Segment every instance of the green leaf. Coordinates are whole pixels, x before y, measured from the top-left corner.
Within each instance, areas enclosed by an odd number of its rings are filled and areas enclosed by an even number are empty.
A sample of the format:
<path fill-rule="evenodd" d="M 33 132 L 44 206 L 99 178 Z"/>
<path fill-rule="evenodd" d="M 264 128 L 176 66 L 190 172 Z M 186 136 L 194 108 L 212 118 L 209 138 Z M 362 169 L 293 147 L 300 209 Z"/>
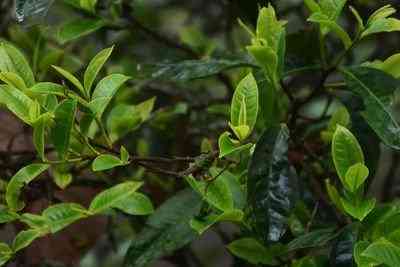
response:
<path fill-rule="evenodd" d="M 376 203 L 376 199 L 355 200 L 357 201 L 348 200 L 344 198 L 340 198 L 344 209 L 348 214 L 362 222 L 366 216 L 374 209 Z"/>
<path fill-rule="evenodd" d="M 52 114 L 50 113 L 45 113 L 40 116 L 33 124 L 33 142 L 37 152 L 42 160 L 43 161 L 45 161 L 45 136 L 46 128 L 49 124 L 52 118 Z"/>
<path fill-rule="evenodd" d="M 73 179 L 72 174 L 60 166 L 56 166 L 53 169 L 52 176 L 53 174 L 54 181 L 56 184 L 60 189 L 64 189 L 70 185 Z"/>
<path fill-rule="evenodd" d="M 346 173 L 345 178 L 346 183 L 345 184 L 347 188 L 350 192 L 356 192 L 359 187 L 364 184 L 365 181 L 369 175 L 369 171 L 367 167 L 363 164 L 361 163 L 357 163 L 349 168 Z"/>
<path fill-rule="evenodd" d="M 364 156 L 360 146 L 357 140 L 354 136 L 349 130 L 344 127 L 338 125 L 332 139 L 332 156 L 335 167 L 339 177 L 344 185 L 346 184 L 345 177 L 346 173 L 350 167 L 358 163 L 364 163 Z"/>
<path fill-rule="evenodd" d="M 114 142 L 118 140 L 123 137 L 130 132 L 138 128 L 142 121 L 141 115 L 137 109 L 136 106 L 124 104 L 117 104 L 110 112 L 107 117 L 106 125 L 111 141 Z"/>
<path fill-rule="evenodd" d="M 97 0 L 80 0 L 80 7 L 92 13 L 95 13 L 96 3 L 97 5 Z"/>
<path fill-rule="evenodd" d="M 202 181 L 198 181 L 192 176 L 186 176 L 185 179 L 193 189 L 199 193 L 203 198 L 206 201 L 211 205 L 222 211 L 229 211 L 233 209 L 233 197 L 228 184 L 225 179 L 218 179 L 221 177 L 218 177 L 213 180 L 209 182 Z"/>
<path fill-rule="evenodd" d="M 19 218 L 19 215 L 16 213 L 4 207 L 3 206 L 0 210 L 0 224 L 2 224 L 6 223 L 11 222 Z"/>
<path fill-rule="evenodd" d="M 35 105 L 33 100 L 29 98 L 26 94 L 19 90 L 13 87 L 6 85 L 0 85 L 0 103 L 5 104 L 8 109 L 24 122 L 30 124 L 37 118 L 33 118 L 33 114 L 30 113 L 30 108 Z"/>
<path fill-rule="evenodd" d="M 125 147 L 123 146 L 121 146 L 120 151 L 120 155 L 121 161 L 126 162 L 124 163 L 128 163 L 129 161 L 129 157 L 130 157 L 129 153 Z"/>
<path fill-rule="evenodd" d="M 152 111 L 153 110 L 156 98 L 157 97 L 153 97 L 135 106 L 136 109 L 139 113 L 142 120 L 142 121 L 146 121 L 149 118 Z"/>
<path fill-rule="evenodd" d="M 165 80 L 183 82 L 199 79 L 215 75 L 223 71 L 235 68 L 256 66 L 247 59 L 243 57 L 237 58 L 225 58 L 220 59 L 212 58 L 197 60 L 186 60 L 175 63 L 160 63 L 150 66 L 150 75 L 146 75 L 150 78 L 161 80 Z"/>
<path fill-rule="evenodd" d="M 98 194 L 93 200 L 90 205 L 89 210 L 92 214 L 96 214 L 101 213 L 109 209 L 114 208 L 120 208 L 124 204 L 123 200 L 132 196 L 136 191 L 143 183 L 139 182 L 125 182 L 120 184 L 119 184 L 108 189 Z"/>
<path fill-rule="evenodd" d="M 0 72 L 0 80 L 9 85 L 12 87 L 14 87 L 22 91 L 26 90 L 27 87 L 23 79 L 17 74 L 13 72 Z"/>
<path fill-rule="evenodd" d="M 274 265 L 278 262 L 274 259 L 274 255 L 265 247 L 255 239 L 251 238 L 241 238 L 230 243 L 227 247 L 230 252 L 237 257 L 245 260 L 253 264 L 257 264 Z"/>
<path fill-rule="evenodd" d="M 400 54 L 394 54 L 382 62 L 383 61 L 378 60 L 371 62 L 364 63 L 363 66 L 379 69 L 391 75 L 396 78 L 400 78 Z"/>
<path fill-rule="evenodd" d="M 101 69 L 110 56 L 113 50 L 114 46 L 111 47 L 103 50 L 98 53 L 90 62 L 84 74 L 84 87 L 86 91 L 87 95 L 90 95 L 92 85 Z"/>
<path fill-rule="evenodd" d="M 374 12 L 370 17 L 367 22 L 367 25 L 365 31 L 363 31 L 361 36 L 362 38 L 372 34 L 383 32 L 385 32 L 400 31 L 400 20 L 393 18 L 387 18 L 392 15 L 397 11 L 390 5 L 386 5 Z"/>
<path fill-rule="evenodd" d="M 354 248 L 353 255 L 354 255 L 354 259 L 357 264 L 357 266 L 362 267 L 372 267 L 380 264 L 370 258 L 363 256 L 362 254 L 365 250 L 370 244 L 368 241 L 360 241 L 358 242 L 357 242 Z"/>
<path fill-rule="evenodd" d="M 29 64 L 24 55 L 14 46 L 8 43 L 0 43 L 0 72 L 13 72 L 17 74 L 23 79 L 27 87 L 32 86 L 35 82 L 34 76 Z"/>
<path fill-rule="evenodd" d="M 106 25 L 106 23 L 104 20 L 95 18 L 91 19 L 84 19 L 80 18 L 67 23 L 63 24 L 58 32 L 58 39 L 61 44 L 77 39 L 90 34 L 100 29 Z"/>
<path fill-rule="evenodd" d="M 31 164 L 21 169 L 12 177 L 7 186 L 6 193 L 6 201 L 9 208 L 13 211 L 17 211 L 21 210 L 25 206 L 23 202 L 19 200 L 20 193 L 24 185 L 29 183 L 35 178 L 50 167 L 48 164 Z"/>
<path fill-rule="evenodd" d="M 126 81 L 130 79 L 130 77 L 120 74 L 112 74 L 107 76 L 100 81 L 97 85 L 92 95 L 92 100 L 89 104 L 92 111 L 94 115 L 100 118 L 110 101 L 117 91 Z"/>
<path fill-rule="evenodd" d="M 284 26 L 287 23 L 284 21 L 279 21 L 276 16 L 273 6 L 270 4 L 266 7 L 260 8 L 257 22 L 256 35 L 258 39 L 265 41 L 268 46 L 271 47 L 274 52 L 277 53 L 280 43 L 281 38 L 285 31 Z"/>
<path fill-rule="evenodd" d="M 35 229 L 33 230 L 27 230 L 19 232 L 15 238 L 13 242 L 12 249 L 14 253 L 15 253 L 30 245 L 34 240 L 42 236 L 43 234 L 39 231 Z"/>
<path fill-rule="evenodd" d="M 190 226 L 200 235 L 204 233 L 207 230 L 213 225 L 218 222 L 226 221 L 235 222 L 241 222 L 244 216 L 244 213 L 240 210 L 227 210 L 220 214 L 210 214 L 202 218 L 196 218 L 191 220 L 190 222 Z"/>
<path fill-rule="evenodd" d="M 288 243 L 288 251 L 292 251 L 305 248 L 321 247 L 326 245 L 330 240 L 334 239 L 337 235 L 338 234 L 334 233 L 334 229 L 322 229 L 320 230 L 316 230 L 305 234 L 299 237 L 294 239 Z"/>
<path fill-rule="evenodd" d="M 93 162 L 92 163 L 92 170 L 96 172 L 98 171 L 102 171 L 107 170 L 114 168 L 118 166 L 123 166 L 127 164 L 128 163 L 121 160 L 121 159 L 115 156 L 108 154 L 104 154 L 97 156 Z"/>
<path fill-rule="evenodd" d="M 326 179 L 325 182 L 327 192 L 330 199 L 337 209 L 343 212 L 344 212 L 344 210 L 340 197 L 340 195 L 335 186 L 330 183 L 329 179 Z"/>
<path fill-rule="evenodd" d="M 400 247 L 396 246 L 383 238 L 378 241 L 373 243 L 364 250 L 361 255 L 362 256 L 372 260 L 375 262 L 381 263 L 391 267 L 396 267 L 400 266 Z"/>
<path fill-rule="evenodd" d="M 35 229 L 39 231 L 49 230 L 48 227 L 48 222 L 46 218 L 40 215 L 27 213 L 25 213 L 20 216 L 19 220 L 23 223 L 29 226 L 30 228 Z"/>
<path fill-rule="evenodd" d="M 66 158 L 70 143 L 71 133 L 73 126 L 76 112 L 77 108 L 77 101 L 72 99 L 67 99 L 60 103 L 57 107 L 54 113 L 54 119 L 55 123 L 51 130 L 51 139 L 58 154 L 59 158 L 63 160 Z"/>
<path fill-rule="evenodd" d="M 148 215 L 154 212 L 154 208 L 150 199 L 145 195 L 140 193 L 135 192 L 125 198 L 123 198 L 117 201 L 113 204 L 113 208 L 119 209 L 120 210 L 125 213 L 132 215 Z"/>
<path fill-rule="evenodd" d="M 86 92 L 83 86 L 79 80 L 72 74 L 66 70 L 60 67 L 52 65 L 54 66 L 51 66 L 65 78 L 73 84 L 82 94 L 82 95 L 87 97 Z"/>
<path fill-rule="evenodd" d="M 250 143 L 244 145 L 240 145 L 238 141 L 230 138 L 231 133 L 227 132 L 225 132 L 219 137 L 218 141 L 219 147 L 219 158 L 222 158 L 234 153 L 235 153 L 248 149 L 252 148 L 252 144 Z"/>
<path fill-rule="evenodd" d="M 0 243 L 0 266 L 2 266 L 8 262 L 12 257 L 13 256 L 13 252 L 11 248 L 6 244 L 4 243 Z"/>
<path fill-rule="evenodd" d="M 47 219 L 48 223 L 51 233 L 55 233 L 63 229 L 69 225 L 82 218 L 87 217 L 87 212 L 85 208 L 78 204 L 72 203 L 59 203 L 61 204 L 56 204 L 49 207 L 43 211 L 42 216 Z"/>
<path fill-rule="evenodd" d="M 30 92 L 40 94 L 48 94 L 60 96 L 65 96 L 66 94 L 66 88 L 63 86 L 55 83 L 47 82 L 40 82 L 36 84 L 27 90 Z"/>
<path fill-rule="evenodd" d="M 359 33 L 365 30 L 365 26 L 363 20 L 360 15 L 359 12 L 353 7 L 351 6 L 349 7 L 350 9 L 357 21 L 357 32 Z"/>
<path fill-rule="evenodd" d="M 246 138 L 250 134 L 253 129 L 257 119 L 258 107 L 258 89 L 256 81 L 251 72 L 246 77 L 241 80 L 236 89 L 233 96 L 231 107 L 231 124 L 235 127 L 243 125 L 248 126 L 249 130 L 246 136 L 241 136 L 242 140 Z"/>
<path fill-rule="evenodd" d="M 390 5 L 385 5 L 374 12 L 369 18 L 367 22 L 367 24 L 370 24 L 377 20 L 386 18 L 396 13 L 396 9 L 394 8 Z"/>
<path fill-rule="evenodd" d="M 125 257 L 125 267 L 142 267 L 147 266 L 152 262 L 157 259 L 170 254 L 186 245 L 196 238 L 197 234 L 189 227 L 189 221 L 200 211 L 201 203 L 198 194 L 190 190 L 185 190 L 178 193 L 161 205 L 149 218 L 146 223 L 146 227 L 135 237 L 131 244 Z"/>
<path fill-rule="evenodd" d="M 278 125 L 267 129 L 261 136 L 256 145 L 248 170 L 248 178 L 247 183 L 248 195 L 249 223 L 257 235 L 265 242 L 274 241 L 278 241 L 283 235 L 287 228 L 287 221 L 295 202 L 298 198 L 298 193 L 297 176 L 295 171 L 288 161 L 288 147 L 289 133 L 286 125 Z"/>
<path fill-rule="evenodd" d="M 346 83 L 349 89 L 363 99 L 364 109 L 361 113 L 364 119 L 386 145 L 394 149 L 400 149 L 400 127 L 395 118 L 392 114 L 390 109 L 391 97 L 394 91 L 400 87 L 399 81 L 391 76 L 381 71 L 375 69 L 363 67 L 354 67 L 341 70 L 344 74 Z"/>
<path fill-rule="evenodd" d="M 308 18 L 308 21 L 318 23 L 322 26 L 332 31 L 340 38 L 346 49 L 350 48 L 352 44 L 352 40 L 351 39 L 345 30 L 338 24 L 327 16 L 322 13 L 317 12 L 317 13 L 312 14 L 312 16 Z"/>

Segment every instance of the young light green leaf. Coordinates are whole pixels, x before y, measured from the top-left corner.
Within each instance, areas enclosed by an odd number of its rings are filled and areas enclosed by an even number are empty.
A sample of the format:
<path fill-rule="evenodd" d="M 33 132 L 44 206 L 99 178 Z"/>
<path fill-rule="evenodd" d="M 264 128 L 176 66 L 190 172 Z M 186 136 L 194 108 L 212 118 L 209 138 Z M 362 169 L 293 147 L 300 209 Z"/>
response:
<path fill-rule="evenodd" d="M 46 229 L 48 225 L 48 222 L 46 218 L 40 215 L 27 213 L 25 213 L 20 216 L 19 221 L 20 221 L 28 226 L 33 229 L 37 229 L 39 231 L 42 229 Z"/>
<path fill-rule="evenodd" d="M 12 177 L 7 186 L 6 193 L 6 201 L 9 208 L 13 211 L 17 211 L 21 210 L 25 206 L 23 202 L 19 200 L 20 193 L 24 185 L 29 183 L 35 178 L 50 167 L 48 164 L 32 164 L 25 167 L 20 170 Z"/>
<path fill-rule="evenodd" d="M 143 183 L 139 182 L 124 182 L 108 189 L 104 191 L 97 195 L 91 203 L 89 209 L 90 213 L 97 214 L 103 212 L 111 208 L 119 208 L 124 199 L 129 197 L 133 195 L 136 191 Z"/>
<path fill-rule="evenodd" d="M 55 148 L 58 153 L 59 158 L 63 160 L 66 158 L 70 143 L 71 133 L 76 113 L 77 105 L 77 101 L 72 99 L 67 99 L 60 103 L 57 107 L 54 113 L 54 121 L 55 123 L 52 128 L 50 136 Z"/>
<path fill-rule="evenodd" d="M 358 163 L 364 163 L 364 156 L 360 146 L 357 140 L 351 132 L 343 126 L 338 125 L 332 139 L 332 156 L 335 167 L 339 177 L 344 185 L 346 183 L 345 179 L 346 173 L 351 166 Z"/>
<path fill-rule="evenodd" d="M 114 95 L 117 91 L 126 81 L 130 79 L 130 77 L 120 74 L 112 74 L 107 76 L 100 81 L 97 85 L 92 95 L 92 100 L 89 104 L 92 111 L 94 115 L 100 118 L 109 103 Z"/>
<path fill-rule="evenodd" d="M 400 20 L 393 18 L 387 18 L 383 19 L 379 19 L 370 24 L 362 34 L 361 37 L 363 38 L 370 35 L 383 32 L 387 32 L 400 31 Z"/>
<path fill-rule="evenodd" d="M 326 189 L 329 197 L 332 202 L 336 207 L 339 210 L 343 212 L 344 212 L 344 210 L 340 197 L 340 195 L 335 186 L 330 183 L 329 179 L 326 179 L 325 182 Z"/>
<path fill-rule="evenodd" d="M 319 12 L 321 11 L 320 7 L 316 1 L 314 0 L 304 0 L 304 3 L 310 12 L 313 13 Z"/>
<path fill-rule="evenodd" d="M 208 202 L 211 205 L 222 211 L 229 211 L 233 209 L 233 197 L 228 184 L 226 180 L 222 179 L 215 178 L 212 182 L 197 181 L 193 176 L 186 176 L 185 178 L 189 185 L 202 196 L 204 200 Z"/>
<path fill-rule="evenodd" d="M 354 7 L 351 6 L 349 7 L 350 9 L 357 21 L 357 27 L 358 27 L 357 29 L 358 33 L 362 33 L 360 32 L 364 31 L 365 27 L 363 20 L 361 17 L 359 13 Z"/>
<path fill-rule="evenodd" d="M 59 188 L 64 189 L 70 185 L 73 179 L 72 174 L 70 173 L 66 170 L 58 166 L 55 166 L 55 167 L 52 172 L 52 173 L 54 180 L 54 181 Z"/>
<path fill-rule="evenodd" d="M 309 16 L 308 21 L 318 23 L 322 26 L 332 31 L 340 38 L 346 49 L 347 49 L 352 45 L 352 41 L 351 39 L 345 30 L 338 24 L 334 21 L 330 19 L 329 18 L 329 17 L 322 13 L 315 13 L 310 17 Z"/>
<path fill-rule="evenodd" d="M 378 60 L 364 64 L 365 66 L 379 69 L 391 75 L 396 78 L 400 78 L 400 53 L 391 56 L 382 62 L 383 61 Z"/>
<path fill-rule="evenodd" d="M 353 255 L 355 261 L 359 267 L 372 267 L 380 264 L 377 262 L 370 258 L 363 256 L 362 254 L 370 244 L 368 241 L 361 241 L 357 242 L 354 248 Z"/>
<path fill-rule="evenodd" d="M 24 81 L 27 87 L 32 86 L 35 82 L 34 76 L 29 64 L 24 55 L 14 46 L 9 43 L 3 42 L 5 43 L 0 43 L 0 72 L 13 72 L 19 75 Z"/>
<path fill-rule="evenodd" d="M 351 192 L 356 192 L 358 188 L 362 185 L 363 185 L 369 174 L 369 170 L 368 169 L 365 165 L 361 163 L 357 163 L 349 168 L 346 173 L 345 178 L 346 183 L 345 186 Z"/>
<path fill-rule="evenodd" d="M 230 243 L 227 247 L 232 254 L 253 264 L 257 264 L 274 265 L 278 263 L 274 258 L 273 254 L 257 240 L 252 238 L 243 238 L 234 241 Z"/>
<path fill-rule="evenodd" d="M 369 18 L 367 22 L 367 24 L 370 24 L 380 19 L 384 19 L 396 13 L 396 9 L 394 8 L 390 5 L 385 5 L 374 12 Z"/>
<path fill-rule="evenodd" d="M 341 198 L 341 201 L 344 209 L 348 214 L 362 222 L 366 216 L 374 209 L 376 203 L 376 199 L 369 199 L 353 201 L 345 199 L 346 198 Z"/>
<path fill-rule="evenodd" d="M 103 19 L 93 18 L 84 19 L 80 18 L 67 23 L 62 25 L 58 32 L 58 39 L 61 44 L 65 43 L 92 33 L 100 29 L 106 25 L 106 23 Z"/>
<path fill-rule="evenodd" d="M 40 94 L 48 94 L 60 96 L 65 96 L 66 94 L 66 88 L 63 86 L 55 83 L 47 82 L 40 82 L 36 84 L 27 90 L 30 92 Z"/>
<path fill-rule="evenodd" d="M 129 153 L 125 147 L 123 146 L 121 146 L 120 151 L 120 157 L 122 162 L 128 163 L 129 161 L 129 157 L 130 157 Z"/>
<path fill-rule="evenodd" d="M 233 96 L 231 107 L 231 124 L 235 127 L 245 125 L 249 127 L 249 134 L 253 129 L 257 119 L 258 107 L 258 89 L 256 81 L 251 72 L 246 77 L 241 80 L 236 89 Z M 245 120 L 243 125 L 243 119 Z"/>
<path fill-rule="evenodd" d="M 123 166 L 127 164 L 128 163 L 121 160 L 121 159 L 115 156 L 108 154 L 104 154 L 97 156 L 95 159 L 92 163 L 92 170 L 95 172 L 99 171 L 103 171 L 108 170 L 114 168 L 118 166 Z"/>
<path fill-rule="evenodd" d="M 204 233 L 207 230 L 213 225 L 216 223 L 224 221 L 236 222 L 240 222 L 243 218 L 244 214 L 241 210 L 233 209 L 235 210 L 227 210 L 220 214 L 211 214 L 202 218 L 196 218 L 191 220 L 190 222 L 190 226 L 200 235 Z"/>
<path fill-rule="evenodd" d="M 34 101 L 28 97 L 25 93 L 15 88 L 8 85 L 0 85 L 0 103 L 5 104 L 8 109 L 24 122 L 28 124 L 32 124 L 32 118 L 30 112 L 30 108 L 34 105 Z"/>
<path fill-rule="evenodd" d="M 91 60 L 84 74 L 84 87 L 86 91 L 87 95 L 90 95 L 92 86 L 98 74 L 103 66 L 110 56 L 113 50 L 114 46 L 112 46 L 101 51 Z"/>
<path fill-rule="evenodd" d="M 85 90 L 80 81 L 72 74 L 68 71 L 60 67 L 56 66 L 53 65 L 52 67 L 65 78 L 73 84 L 80 92 L 83 96 L 87 97 L 89 95 L 87 95 Z"/>
<path fill-rule="evenodd" d="M 373 243 L 364 250 L 361 254 L 361 256 L 365 257 L 381 264 L 384 264 L 390 267 L 396 267 L 400 266 L 400 248 L 387 240 L 383 238 Z"/>
<path fill-rule="evenodd" d="M 9 85 L 22 91 L 26 90 L 27 87 L 24 81 L 17 73 L 11 72 L 0 72 L 0 80 Z"/>
<path fill-rule="evenodd" d="M 51 233 L 55 233 L 59 231 L 78 220 L 88 216 L 88 214 L 85 208 L 78 204 L 72 203 L 59 203 L 61 204 L 56 204 L 49 207 L 43 211 L 42 215 L 48 222 L 48 226 L 50 229 Z"/>

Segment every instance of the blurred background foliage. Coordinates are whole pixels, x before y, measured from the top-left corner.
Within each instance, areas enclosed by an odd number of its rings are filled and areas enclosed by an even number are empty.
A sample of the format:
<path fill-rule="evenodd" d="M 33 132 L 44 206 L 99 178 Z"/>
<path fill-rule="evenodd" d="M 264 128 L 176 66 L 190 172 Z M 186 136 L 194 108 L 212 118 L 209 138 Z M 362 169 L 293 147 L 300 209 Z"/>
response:
<path fill-rule="evenodd" d="M 245 46 L 249 41 L 247 33 L 239 26 L 238 18 L 248 25 L 255 25 L 259 6 L 264 6 L 270 1 L 254 0 L 99 0 L 95 8 L 82 8 L 76 0 L 38 1 L 28 0 L 16 5 L 13 0 L 2 0 L 0 4 L 0 37 L 17 45 L 29 59 L 39 80 L 46 81 L 59 81 L 59 77 L 49 66 L 57 64 L 80 76 L 87 63 L 100 49 L 116 45 L 111 60 L 107 63 L 105 73 L 120 72 L 133 77 L 128 86 L 119 92 L 108 109 L 108 116 L 120 117 L 123 123 L 137 123 L 123 117 L 129 108 L 144 100 L 156 96 L 154 111 L 150 120 L 136 130 L 125 133 L 119 143 L 142 156 L 199 156 L 203 139 L 207 137 L 215 150 L 218 136 L 226 128 L 230 101 L 235 85 L 245 73 L 241 67 L 253 66 L 254 62 L 246 55 Z M 85 220 L 58 234 L 36 243 L 20 256 L 19 266 L 71 266 L 94 267 L 121 266 L 126 250 L 144 222 L 139 218 L 116 215 L 108 218 L 102 217 Z M 302 0 L 278 0 L 270 2 L 276 7 L 279 17 L 288 21 L 288 43 L 287 71 L 302 66 L 309 66 L 318 62 L 318 39 L 313 26 L 305 20 L 309 16 Z M 225 241 L 233 239 L 237 229 L 227 224 L 222 224 L 213 229 L 189 246 L 158 262 L 152 266 L 198 266 L 197 260 L 201 260 L 203 266 L 247 266 L 243 261 L 231 259 L 223 245 Z M 373 194 L 383 200 L 395 197 L 399 188 L 396 181 L 400 157 L 384 149 L 380 152 L 378 139 L 359 130 L 356 134 L 364 146 L 368 159 L 372 162 L 378 177 L 371 188 Z M 24 164 L 32 155 L 7 156 L 7 151 L 33 149 L 30 131 L 2 109 L 0 118 L 0 177 L 4 177 Z M 74 173 L 73 185 L 64 192 L 57 191 L 52 184 L 41 180 L 28 187 L 29 211 L 41 210 L 49 200 L 45 196 L 46 190 L 56 190 L 54 197 L 60 200 L 78 200 L 85 203 L 105 185 L 96 182 L 85 184 L 79 178 L 87 173 Z M 183 181 L 147 172 L 141 168 L 131 166 L 124 169 L 113 170 L 108 176 L 117 179 L 124 177 L 146 178 L 145 190 L 157 206 L 184 186 Z M 347 64 L 359 63 L 372 58 L 384 59 L 399 50 L 400 34 L 382 34 L 361 43 L 348 59 Z M 385 1 L 351 0 L 350 4 L 357 8 L 362 17 L 367 17 L 377 8 L 386 4 L 398 5 L 397 1 Z M 301 94 L 311 89 L 304 85 L 315 78 L 313 73 L 289 80 L 290 88 Z M 309 118 L 321 113 L 329 99 L 321 98 L 305 107 L 302 113 Z M 340 22 L 350 32 L 354 32 L 356 22 L 349 10 L 345 10 Z M 333 37 L 328 44 L 328 55 L 335 55 L 341 48 L 339 41 Z M 7 240 L 17 230 L 10 226 L 2 230 L 1 238 Z M 303 128 L 295 134 L 308 135 L 314 129 Z M 166 166 L 173 170 L 182 166 Z M 302 156 L 295 153 L 291 157 L 299 157 L 302 161 Z"/>

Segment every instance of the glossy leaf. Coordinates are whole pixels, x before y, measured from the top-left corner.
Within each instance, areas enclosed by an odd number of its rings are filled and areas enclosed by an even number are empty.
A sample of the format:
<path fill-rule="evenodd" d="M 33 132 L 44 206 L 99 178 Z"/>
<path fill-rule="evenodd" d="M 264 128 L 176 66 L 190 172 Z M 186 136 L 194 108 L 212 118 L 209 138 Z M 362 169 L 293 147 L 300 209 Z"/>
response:
<path fill-rule="evenodd" d="M 112 46 L 101 51 L 91 60 L 84 74 L 84 86 L 85 90 L 87 93 L 87 95 L 90 95 L 91 90 L 93 83 L 101 69 L 110 56 L 112 52 L 114 47 Z"/>
<path fill-rule="evenodd" d="M 8 245 L 4 243 L 0 243 L 0 266 L 2 266 L 6 263 L 11 259 L 13 255 L 13 251 L 12 250 Z"/>
<path fill-rule="evenodd" d="M 13 72 L 0 72 L 0 80 L 9 85 L 22 91 L 26 90 L 27 87 L 23 79 L 17 74 Z"/>
<path fill-rule="evenodd" d="M 288 159 L 288 147 L 289 133 L 286 125 L 280 125 L 269 128 L 265 131 L 257 142 L 248 170 L 248 177 L 247 184 L 248 192 L 249 218 L 250 224 L 257 235 L 266 242 L 273 241 L 278 241 L 286 231 L 287 227 L 287 219 L 294 204 L 298 196 L 297 176 L 295 171 L 290 165 Z"/>
<path fill-rule="evenodd" d="M 234 241 L 230 243 L 227 247 L 232 254 L 253 264 L 259 264 L 274 265 L 277 263 L 272 253 L 255 239 L 251 238 L 243 238 Z"/>
<path fill-rule="evenodd" d="M 40 82 L 38 83 L 37 83 L 29 89 L 29 92 L 40 94 L 48 94 L 60 96 L 65 96 L 66 94 L 66 88 L 63 86 L 55 83 L 47 82 Z"/>
<path fill-rule="evenodd" d="M 96 157 L 92 164 L 92 170 L 96 172 L 99 171 L 103 171 L 108 170 L 114 168 L 118 166 L 122 166 L 127 164 L 128 163 L 124 162 L 119 158 L 115 156 L 108 154 L 103 154 Z"/>
<path fill-rule="evenodd" d="M 342 126 L 338 125 L 332 139 L 332 156 L 335 167 L 339 177 L 344 185 L 346 182 L 345 178 L 347 172 L 350 167 L 358 163 L 364 163 L 364 156 L 360 146 L 357 140 L 354 136 L 349 130 Z"/>
<path fill-rule="evenodd" d="M 60 103 L 57 107 L 54 113 L 54 125 L 51 130 L 51 139 L 57 152 L 60 159 L 66 159 L 70 143 L 71 133 L 73 126 L 76 113 L 77 105 L 77 100 L 67 99 Z"/>
<path fill-rule="evenodd" d="M 24 207 L 24 203 L 19 199 L 23 186 L 31 182 L 35 178 L 50 167 L 48 164 L 32 164 L 25 167 L 20 170 L 12 177 L 7 186 L 6 193 L 6 201 L 9 208 L 13 211 L 19 211 Z"/>
<path fill-rule="evenodd" d="M 362 222 L 366 216 L 374 209 L 376 203 L 376 199 L 369 199 L 353 201 L 342 198 L 341 201 L 344 209 L 348 214 L 357 219 Z"/>
<path fill-rule="evenodd" d="M 354 252 L 353 253 L 355 262 L 357 263 L 357 266 L 362 267 L 372 267 L 380 264 L 379 263 L 379 262 L 374 261 L 373 259 L 363 256 L 362 254 L 365 250 L 370 244 L 368 241 L 361 241 L 357 242 L 354 248 Z"/>
<path fill-rule="evenodd" d="M 150 199 L 145 195 L 140 193 L 135 192 L 125 198 L 122 198 L 113 204 L 113 208 L 119 209 L 120 210 L 125 213 L 132 215 L 148 215 L 154 212 L 154 208 Z"/>
<path fill-rule="evenodd" d="M 101 213 L 108 210 L 108 209 L 113 208 L 120 207 L 121 203 L 124 199 L 132 196 L 132 194 L 143 184 L 140 182 L 124 182 L 108 189 L 98 194 L 92 201 L 89 208 L 89 211 L 94 214 Z"/>
<path fill-rule="evenodd" d="M 370 127 L 371 127 L 384 143 L 394 149 L 400 149 L 400 127 L 391 112 L 390 107 L 390 98 L 393 93 L 400 85 L 399 81 L 395 79 L 391 76 L 381 71 L 375 69 L 364 67 L 354 67 L 341 70 L 344 74 L 347 85 L 350 90 L 362 98 L 364 105 L 364 109 L 361 114 Z"/>
<path fill-rule="evenodd" d="M 19 218 L 19 215 L 16 213 L 12 211 L 11 211 L 5 207 L 2 207 L 0 210 L 0 224 L 11 222 Z"/>
<path fill-rule="evenodd" d="M 336 237 L 337 235 L 338 234 L 334 233 L 333 229 L 322 229 L 320 230 L 316 230 L 294 239 L 290 242 L 289 242 L 287 246 L 289 251 L 292 251 L 305 248 L 320 247 L 324 246 L 330 241 Z"/>
<path fill-rule="evenodd" d="M 111 140 L 114 142 L 118 140 L 128 134 L 128 133 L 137 129 L 142 121 L 140 114 L 137 110 L 135 106 L 131 105 L 123 104 L 117 104 L 110 112 L 107 117 L 106 125 Z"/>
<path fill-rule="evenodd" d="M 33 142 L 37 152 L 42 160 L 43 162 L 45 159 L 45 139 L 46 129 L 49 125 L 52 118 L 52 115 L 49 113 L 45 113 L 40 116 L 33 124 Z"/>
<path fill-rule="evenodd" d="M 146 223 L 146 227 L 136 236 L 127 252 L 125 259 L 125 266 L 130 267 L 143 267 L 148 265 L 155 260 L 163 256 L 168 255 L 176 250 L 181 248 L 196 238 L 197 234 L 189 227 L 189 221 L 200 211 L 201 201 L 197 193 L 190 190 L 184 190 L 169 199 L 164 203 L 151 215 Z"/>

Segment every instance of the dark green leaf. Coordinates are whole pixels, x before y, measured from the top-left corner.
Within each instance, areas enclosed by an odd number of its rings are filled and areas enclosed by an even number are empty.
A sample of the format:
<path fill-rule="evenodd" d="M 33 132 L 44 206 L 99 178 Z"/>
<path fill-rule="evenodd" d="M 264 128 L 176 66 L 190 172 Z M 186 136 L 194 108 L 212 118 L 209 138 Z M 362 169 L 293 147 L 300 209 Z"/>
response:
<path fill-rule="evenodd" d="M 248 190 L 249 216 L 250 222 L 254 230 L 260 238 L 266 242 L 271 241 L 278 241 L 286 231 L 287 227 L 287 219 L 294 204 L 298 196 L 297 176 L 295 170 L 290 165 L 288 161 L 288 145 L 289 133 L 287 127 L 283 125 L 279 125 L 270 128 L 265 131 L 257 143 L 248 171 L 248 180 L 247 184 Z"/>
<path fill-rule="evenodd" d="M 395 149 L 400 149 L 400 127 L 391 112 L 390 107 L 390 98 L 393 93 L 400 85 L 399 81 L 382 71 L 365 67 L 355 67 L 353 68 L 348 68 L 343 70 L 348 88 L 362 98 L 364 103 L 364 108 L 362 115 L 369 125 L 385 144 Z"/>
<path fill-rule="evenodd" d="M 58 33 L 58 39 L 62 44 L 75 39 L 85 36 L 94 32 L 100 29 L 106 25 L 105 21 L 101 19 L 83 19 L 81 18 L 67 23 L 61 26 Z"/>
<path fill-rule="evenodd" d="M 133 240 L 125 258 L 125 267 L 142 267 L 146 266 L 156 259 L 169 254 L 181 248 L 196 238 L 197 234 L 190 228 L 189 222 L 200 210 L 201 204 L 201 200 L 197 193 L 190 190 L 185 190 L 177 194 L 168 200 L 155 211 L 149 218 L 144 229 Z"/>
<path fill-rule="evenodd" d="M 265 247 L 256 240 L 252 238 L 242 238 L 232 242 L 227 246 L 230 252 L 236 256 L 245 260 L 253 264 L 259 264 L 274 265 L 277 263 L 274 259 L 274 255 Z"/>
<path fill-rule="evenodd" d="M 333 239 L 338 235 L 334 233 L 334 229 L 323 229 L 321 230 L 316 230 L 299 237 L 292 240 L 288 245 L 288 250 L 291 251 L 305 248 L 320 247 L 324 246 L 331 240 Z"/>

